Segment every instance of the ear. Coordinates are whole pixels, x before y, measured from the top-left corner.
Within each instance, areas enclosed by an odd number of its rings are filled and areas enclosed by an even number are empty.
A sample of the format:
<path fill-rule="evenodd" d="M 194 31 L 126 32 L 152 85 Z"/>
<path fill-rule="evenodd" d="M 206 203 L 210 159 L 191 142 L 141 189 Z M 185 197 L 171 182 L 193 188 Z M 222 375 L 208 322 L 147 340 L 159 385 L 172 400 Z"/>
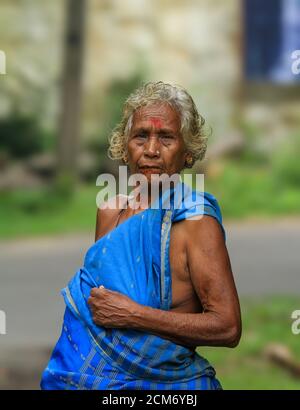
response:
<path fill-rule="evenodd" d="M 190 168 L 192 167 L 193 159 L 192 154 L 190 152 L 186 152 L 184 156 L 185 158 L 184 167 L 186 168 Z"/>
<path fill-rule="evenodd" d="M 185 155 L 185 162 L 191 160 L 192 158 L 192 156 L 190 152 L 186 152 Z"/>

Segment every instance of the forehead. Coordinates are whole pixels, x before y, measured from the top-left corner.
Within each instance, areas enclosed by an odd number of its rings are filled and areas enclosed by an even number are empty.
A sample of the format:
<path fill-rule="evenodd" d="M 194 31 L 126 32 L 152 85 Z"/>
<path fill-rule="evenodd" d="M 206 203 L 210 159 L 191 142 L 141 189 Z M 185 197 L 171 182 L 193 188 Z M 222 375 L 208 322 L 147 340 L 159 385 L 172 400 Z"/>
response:
<path fill-rule="evenodd" d="M 155 103 L 144 106 L 136 110 L 133 116 L 133 127 L 142 126 L 148 126 L 156 128 L 162 128 L 164 127 L 171 128 L 175 131 L 180 131 L 180 118 L 178 112 L 167 103 Z"/>

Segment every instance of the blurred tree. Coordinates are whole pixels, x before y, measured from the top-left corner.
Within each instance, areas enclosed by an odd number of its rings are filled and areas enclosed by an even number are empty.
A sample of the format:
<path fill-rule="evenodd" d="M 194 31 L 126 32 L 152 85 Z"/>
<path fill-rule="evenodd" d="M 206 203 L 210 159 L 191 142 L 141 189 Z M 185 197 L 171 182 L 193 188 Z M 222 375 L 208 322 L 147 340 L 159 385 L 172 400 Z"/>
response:
<path fill-rule="evenodd" d="M 36 117 L 31 116 L 16 112 L 12 112 L 10 115 L 4 118 L 0 118 L 0 151 L 7 153 L 11 158 L 26 158 L 36 153 L 43 151 L 45 143 L 46 135 L 45 131 L 41 127 Z"/>
<path fill-rule="evenodd" d="M 122 117 L 122 111 L 124 102 L 132 92 L 141 85 L 146 77 L 147 76 L 142 67 L 129 77 L 125 79 L 114 79 L 110 84 L 105 92 L 105 106 L 103 110 L 103 116 L 105 119 L 96 135 L 93 135 L 87 145 L 87 149 L 95 158 L 95 168 L 90 176 L 93 181 L 95 179 L 95 175 L 106 172 L 113 173 L 117 178 L 118 174 L 118 166 L 123 165 L 122 161 L 113 161 L 108 158 L 107 152 L 109 145 L 109 138 L 114 128 L 120 121 Z"/>
<path fill-rule="evenodd" d="M 64 63 L 62 79 L 61 115 L 59 124 L 58 147 L 58 158 L 57 183 L 63 189 L 67 188 L 67 192 L 71 192 L 74 186 L 77 174 L 78 141 L 80 133 L 81 90 L 82 75 L 83 67 L 84 35 L 86 0 L 67 0 L 66 19 L 66 29 L 64 43 Z"/>

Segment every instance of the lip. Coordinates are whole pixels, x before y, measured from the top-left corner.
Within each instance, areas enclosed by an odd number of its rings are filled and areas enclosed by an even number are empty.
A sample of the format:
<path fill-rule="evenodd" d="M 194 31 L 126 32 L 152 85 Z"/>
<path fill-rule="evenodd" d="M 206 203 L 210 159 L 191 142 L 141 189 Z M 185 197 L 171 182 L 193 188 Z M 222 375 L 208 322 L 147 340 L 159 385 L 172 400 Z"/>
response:
<path fill-rule="evenodd" d="M 146 175 L 155 174 L 160 174 L 162 173 L 162 169 L 160 167 L 156 166 L 142 166 L 144 167 L 139 167 L 139 172 Z"/>
<path fill-rule="evenodd" d="M 142 165 L 144 166 L 139 166 L 140 169 L 160 169 L 162 168 L 156 165 Z"/>
<path fill-rule="evenodd" d="M 150 173 L 155 174 L 155 173 L 159 174 L 161 173 L 161 169 L 159 168 L 140 168 L 139 172 L 146 174 Z"/>
<path fill-rule="evenodd" d="M 161 171 L 161 169 L 157 168 L 143 168 L 139 170 L 141 171 L 139 172 L 146 173 L 150 173 L 148 172 L 155 173 L 160 173 Z"/>

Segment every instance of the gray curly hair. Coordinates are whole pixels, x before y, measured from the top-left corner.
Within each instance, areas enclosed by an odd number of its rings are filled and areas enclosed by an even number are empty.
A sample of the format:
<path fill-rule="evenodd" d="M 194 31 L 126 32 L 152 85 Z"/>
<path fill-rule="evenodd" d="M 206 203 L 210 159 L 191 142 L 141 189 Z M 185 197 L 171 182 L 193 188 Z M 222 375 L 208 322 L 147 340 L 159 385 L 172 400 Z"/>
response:
<path fill-rule="evenodd" d="M 158 82 L 149 82 L 136 89 L 126 100 L 123 107 L 123 115 L 121 121 L 113 130 L 109 140 L 108 157 L 114 160 L 119 159 L 123 159 L 127 151 L 126 147 L 133 120 L 133 115 L 136 110 L 143 106 L 159 102 L 168 104 L 179 113 L 181 121 L 181 131 L 185 144 L 186 149 L 191 155 L 193 161 L 185 167 L 192 167 L 196 160 L 202 160 L 205 155 L 207 147 L 207 137 L 204 131 L 205 120 L 198 112 L 195 104 L 192 98 L 186 90 L 182 86 L 168 84 L 160 81 Z"/>

